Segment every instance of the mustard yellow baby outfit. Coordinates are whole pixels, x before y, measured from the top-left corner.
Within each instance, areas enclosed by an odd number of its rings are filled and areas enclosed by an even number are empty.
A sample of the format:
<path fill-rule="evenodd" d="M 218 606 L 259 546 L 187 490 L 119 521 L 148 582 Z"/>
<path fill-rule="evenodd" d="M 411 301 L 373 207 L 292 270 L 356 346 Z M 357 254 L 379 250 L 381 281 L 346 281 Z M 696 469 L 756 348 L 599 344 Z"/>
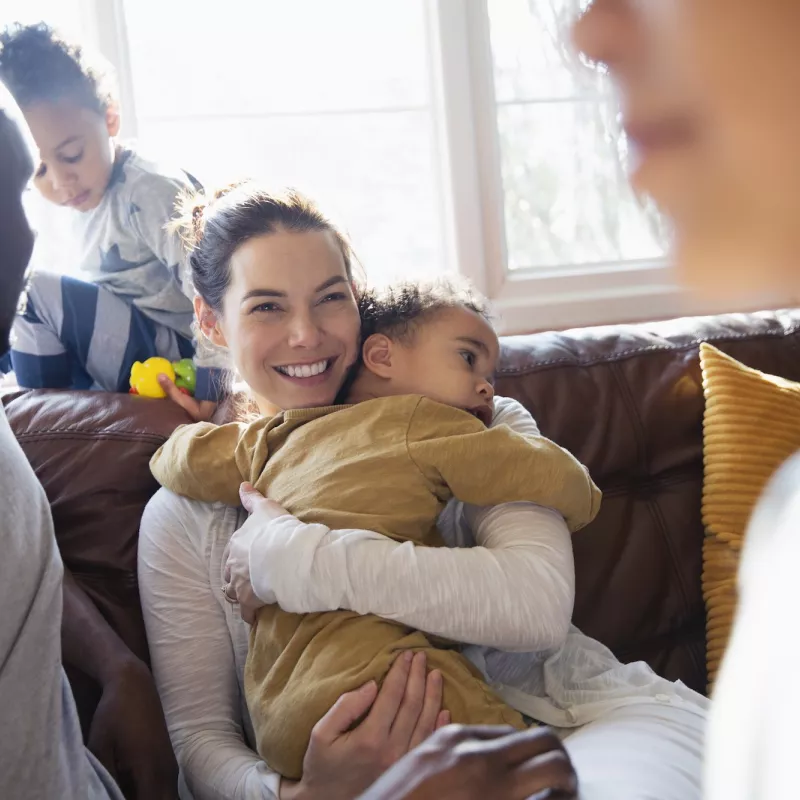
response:
<path fill-rule="evenodd" d="M 285 411 L 270 419 L 216 426 L 206 422 L 180 427 L 152 458 L 151 470 L 158 481 L 173 492 L 199 500 L 239 505 L 238 487 L 245 480 L 304 522 L 319 523 L 333 529 L 360 528 L 421 546 L 444 546 L 435 524 L 440 512 L 451 497 L 483 507 L 514 501 L 530 501 L 559 510 L 573 531 L 594 519 L 602 496 L 585 469 L 573 456 L 542 436 L 521 436 L 504 425 L 489 429 L 468 413 L 414 394 L 369 400 L 355 405 Z M 520 714 L 501 701 L 484 682 L 479 671 L 451 643 L 385 619 L 344 610 L 300 615 L 269 605 L 260 610 L 252 630 L 245 672 L 245 694 L 256 734 L 258 751 L 271 767 L 288 778 L 299 779 L 312 728 L 342 694 L 375 679 L 380 684 L 398 652 L 425 650 L 429 667 L 443 672 L 444 705 L 455 723 L 526 726 Z"/>

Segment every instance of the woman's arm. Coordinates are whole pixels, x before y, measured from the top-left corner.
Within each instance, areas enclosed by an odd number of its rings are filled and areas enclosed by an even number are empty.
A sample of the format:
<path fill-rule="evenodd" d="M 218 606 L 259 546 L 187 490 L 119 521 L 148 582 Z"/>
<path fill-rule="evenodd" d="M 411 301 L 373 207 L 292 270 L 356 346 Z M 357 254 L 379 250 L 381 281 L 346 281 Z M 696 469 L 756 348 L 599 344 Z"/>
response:
<path fill-rule="evenodd" d="M 195 800 L 250 800 L 256 798 L 274 800 L 277 796 L 278 778 L 245 743 L 242 729 L 240 695 L 231 641 L 224 613 L 209 584 L 208 567 L 199 549 L 190 539 L 185 525 L 193 523 L 191 508 L 197 505 L 160 490 L 147 506 L 142 521 L 139 545 L 139 583 L 153 669 L 182 776 Z"/>
<path fill-rule="evenodd" d="M 345 608 L 362 613 L 374 613 L 431 633 L 467 643 L 521 651 L 546 649 L 562 642 L 569 627 L 574 597 L 574 571 L 570 536 L 564 521 L 556 512 L 526 503 L 515 503 L 481 511 L 473 508 L 469 513 L 477 548 L 424 548 L 397 542 L 368 531 L 332 531 L 322 525 L 306 524 L 286 514 L 270 521 L 266 503 L 244 525 L 237 536 L 250 537 L 250 574 L 255 592 L 263 602 L 277 602 L 286 610 L 302 613 Z M 523 433 L 538 433 L 531 416 L 516 402 L 499 400 L 495 421 L 507 424 Z M 453 513 L 443 521 L 456 524 Z"/>

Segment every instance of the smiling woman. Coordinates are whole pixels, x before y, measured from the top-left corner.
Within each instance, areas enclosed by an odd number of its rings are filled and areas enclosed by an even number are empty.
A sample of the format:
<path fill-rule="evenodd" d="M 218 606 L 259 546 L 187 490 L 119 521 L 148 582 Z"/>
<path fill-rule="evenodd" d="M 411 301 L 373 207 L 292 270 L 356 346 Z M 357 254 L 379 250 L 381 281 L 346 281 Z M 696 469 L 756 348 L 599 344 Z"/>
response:
<path fill-rule="evenodd" d="M 180 227 L 191 251 L 190 262 L 197 293 L 195 308 L 201 331 L 215 345 L 227 348 L 240 376 L 247 383 L 262 414 L 269 415 L 277 409 L 331 405 L 350 367 L 357 360 L 360 326 L 353 271 L 353 254 L 348 241 L 310 200 L 295 192 L 277 196 L 246 182 L 218 192 L 210 199 L 201 194 L 186 199 Z"/>

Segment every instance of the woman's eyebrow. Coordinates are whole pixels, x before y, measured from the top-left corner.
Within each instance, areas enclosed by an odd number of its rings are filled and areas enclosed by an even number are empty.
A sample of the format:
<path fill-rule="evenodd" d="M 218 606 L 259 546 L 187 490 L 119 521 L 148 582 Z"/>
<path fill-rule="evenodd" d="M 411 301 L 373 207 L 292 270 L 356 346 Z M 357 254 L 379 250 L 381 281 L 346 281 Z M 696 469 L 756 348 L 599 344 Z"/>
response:
<path fill-rule="evenodd" d="M 264 288 L 251 289 L 242 296 L 242 302 L 255 297 L 274 297 L 283 298 L 287 297 L 287 293 L 282 291 Z M 347 283 L 347 279 L 340 275 L 335 275 L 325 281 L 314 289 L 314 293 L 318 293 L 335 285 L 342 283 Z"/>
<path fill-rule="evenodd" d="M 315 293 L 321 292 L 335 285 L 342 283 L 347 283 L 347 279 L 343 276 L 339 275 L 335 275 L 325 281 L 321 284 L 315 289 Z"/>
<path fill-rule="evenodd" d="M 242 302 L 255 297 L 286 297 L 287 293 L 276 290 L 268 289 L 253 289 L 245 293 L 245 294 L 242 298 Z"/>

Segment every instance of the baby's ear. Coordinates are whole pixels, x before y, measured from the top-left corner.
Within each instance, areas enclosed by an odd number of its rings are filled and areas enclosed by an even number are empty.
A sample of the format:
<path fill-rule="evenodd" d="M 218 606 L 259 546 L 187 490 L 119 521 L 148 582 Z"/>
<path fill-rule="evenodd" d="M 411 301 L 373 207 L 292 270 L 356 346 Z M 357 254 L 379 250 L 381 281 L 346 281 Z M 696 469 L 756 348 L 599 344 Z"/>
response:
<path fill-rule="evenodd" d="M 364 342 L 362 346 L 362 359 L 365 367 L 379 377 L 388 378 L 392 377 L 393 357 L 393 341 L 383 334 L 371 334 Z"/>

